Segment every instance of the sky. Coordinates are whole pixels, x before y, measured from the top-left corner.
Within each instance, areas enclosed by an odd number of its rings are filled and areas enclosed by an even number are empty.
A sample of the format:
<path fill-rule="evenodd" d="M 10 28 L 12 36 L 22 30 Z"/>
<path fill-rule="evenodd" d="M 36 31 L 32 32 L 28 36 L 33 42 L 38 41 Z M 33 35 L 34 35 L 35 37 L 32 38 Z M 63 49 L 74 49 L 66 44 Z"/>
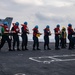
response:
<path fill-rule="evenodd" d="M 33 28 L 36 24 L 37 25 L 39 26 L 39 31 L 43 33 L 43 29 L 47 26 L 45 25 L 49 25 L 52 33 L 55 31 L 53 29 L 57 26 L 55 25 L 60 24 L 61 28 L 64 26 L 67 27 L 68 23 L 71 23 L 73 26 L 74 29 L 75 25 L 75 0 L 0 0 L 0 18 L 3 19 L 7 17 L 13 17 L 13 22 L 20 22 L 18 23 L 22 24 L 26 21 L 28 22 L 28 26 L 31 33 Z"/>

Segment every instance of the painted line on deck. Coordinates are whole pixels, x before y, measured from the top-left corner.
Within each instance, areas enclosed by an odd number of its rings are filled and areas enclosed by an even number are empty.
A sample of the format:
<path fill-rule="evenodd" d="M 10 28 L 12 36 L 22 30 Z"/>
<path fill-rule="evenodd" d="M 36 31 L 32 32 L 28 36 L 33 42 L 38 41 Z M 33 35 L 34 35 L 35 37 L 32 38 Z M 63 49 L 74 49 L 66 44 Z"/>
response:
<path fill-rule="evenodd" d="M 13 74 L 16 75 L 27 75 L 22 73 L 16 73 L 18 74 Z"/>
<path fill-rule="evenodd" d="M 75 58 L 72 58 L 68 59 L 65 57 L 75 57 L 75 54 L 70 54 L 72 55 L 60 55 L 48 56 L 35 57 L 29 57 L 30 60 L 35 61 L 41 63 L 39 62 L 44 63 L 48 63 L 49 64 L 53 62 L 58 62 L 62 61 L 60 62 L 69 61 L 75 61 Z M 43 60 L 43 61 L 40 59 L 51 59 L 47 61 L 48 60 Z M 59 57 L 63 58 L 64 56 L 65 59 L 59 59 Z"/>

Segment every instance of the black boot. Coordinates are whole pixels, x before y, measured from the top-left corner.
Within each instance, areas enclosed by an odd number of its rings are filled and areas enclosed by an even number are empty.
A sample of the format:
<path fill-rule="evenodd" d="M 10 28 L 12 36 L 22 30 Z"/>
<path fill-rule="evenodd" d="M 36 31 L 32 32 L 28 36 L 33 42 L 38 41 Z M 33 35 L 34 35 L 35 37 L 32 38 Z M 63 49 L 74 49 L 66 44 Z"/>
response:
<path fill-rule="evenodd" d="M 43 49 L 46 50 L 46 48 Z"/>
<path fill-rule="evenodd" d="M 60 48 L 55 48 L 55 50 L 60 50 Z"/>
<path fill-rule="evenodd" d="M 38 48 L 37 48 L 37 50 L 42 50 Z"/>
<path fill-rule="evenodd" d="M 24 47 L 23 49 L 22 47 L 22 51 L 25 51 Z"/>
<path fill-rule="evenodd" d="M 51 50 L 49 47 L 49 45 L 47 45 L 47 49 L 50 50 Z"/>
<path fill-rule="evenodd" d="M 27 46 L 26 48 L 25 46 L 25 50 L 28 50 Z"/>
<path fill-rule="evenodd" d="M 35 50 L 34 46 L 33 49 L 34 50 Z"/>
<path fill-rule="evenodd" d="M 17 51 L 20 51 L 19 47 L 18 49 L 17 47 Z"/>
<path fill-rule="evenodd" d="M 15 51 L 15 48 L 13 48 L 13 51 Z"/>
<path fill-rule="evenodd" d="M 49 50 L 51 50 L 51 48 L 46 48 Z"/>
<path fill-rule="evenodd" d="M 46 46 L 44 44 L 44 50 L 46 50 Z"/>
<path fill-rule="evenodd" d="M 11 47 L 10 49 L 9 47 L 9 51 L 12 51 Z"/>
<path fill-rule="evenodd" d="M 33 50 L 35 50 L 35 45 L 33 43 Z"/>

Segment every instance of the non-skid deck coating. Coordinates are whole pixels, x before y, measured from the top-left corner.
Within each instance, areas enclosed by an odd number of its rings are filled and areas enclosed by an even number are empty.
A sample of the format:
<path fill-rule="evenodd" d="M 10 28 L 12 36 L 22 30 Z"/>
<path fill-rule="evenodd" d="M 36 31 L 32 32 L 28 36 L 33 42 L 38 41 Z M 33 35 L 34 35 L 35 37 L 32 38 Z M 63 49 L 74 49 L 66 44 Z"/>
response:
<path fill-rule="evenodd" d="M 17 51 L 10 51 L 9 53 L 7 46 L 8 48 L 7 44 L 7 42 L 1 50 L 0 53 L 0 75 L 75 75 L 75 50 L 68 50 L 68 44 L 66 49 L 56 50 L 54 48 L 54 43 L 51 43 L 50 46 L 52 50 L 44 50 L 43 47 L 43 43 L 40 43 L 40 46 L 41 50 L 39 50 L 33 51 L 32 48 L 32 42 L 29 42 L 28 45 L 28 49 L 30 50 L 26 51 L 21 51 L 23 50 L 19 51 L 15 50 Z M 20 48 L 21 50 L 21 46 L 20 44 Z"/>

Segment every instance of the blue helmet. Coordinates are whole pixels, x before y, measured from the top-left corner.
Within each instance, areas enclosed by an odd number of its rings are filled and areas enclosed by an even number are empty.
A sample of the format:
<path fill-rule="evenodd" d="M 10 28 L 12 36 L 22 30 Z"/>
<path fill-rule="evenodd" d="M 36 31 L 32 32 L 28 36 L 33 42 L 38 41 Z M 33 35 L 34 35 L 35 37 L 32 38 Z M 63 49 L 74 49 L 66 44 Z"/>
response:
<path fill-rule="evenodd" d="M 57 27 L 60 27 L 59 23 L 58 25 L 57 23 Z"/>
<path fill-rule="evenodd" d="M 8 25 L 8 22 L 5 22 L 2 24 L 7 25 Z"/>
<path fill-rule="evenodd" d="M 47 24 L 46 28 L 50 28 L 49 24 L 48 26 Z"/>
<path fill-rule="evenodd" d="M 38 25 L 37 25 L 34 27 L 38 29 Z"/>
<path fill-rule="evenodd" d="M 68 26 L 71 27 L 73 25 L 69 23 Z"/>
<path fill-rule="evenodd" d="M 19 22 L 16 22 L 15 25 L 19 26 Z"/>
<path fill-rule="evenodd" d="M 26 25 L 29 23 L 25 22 L 23 23 Z"/>

